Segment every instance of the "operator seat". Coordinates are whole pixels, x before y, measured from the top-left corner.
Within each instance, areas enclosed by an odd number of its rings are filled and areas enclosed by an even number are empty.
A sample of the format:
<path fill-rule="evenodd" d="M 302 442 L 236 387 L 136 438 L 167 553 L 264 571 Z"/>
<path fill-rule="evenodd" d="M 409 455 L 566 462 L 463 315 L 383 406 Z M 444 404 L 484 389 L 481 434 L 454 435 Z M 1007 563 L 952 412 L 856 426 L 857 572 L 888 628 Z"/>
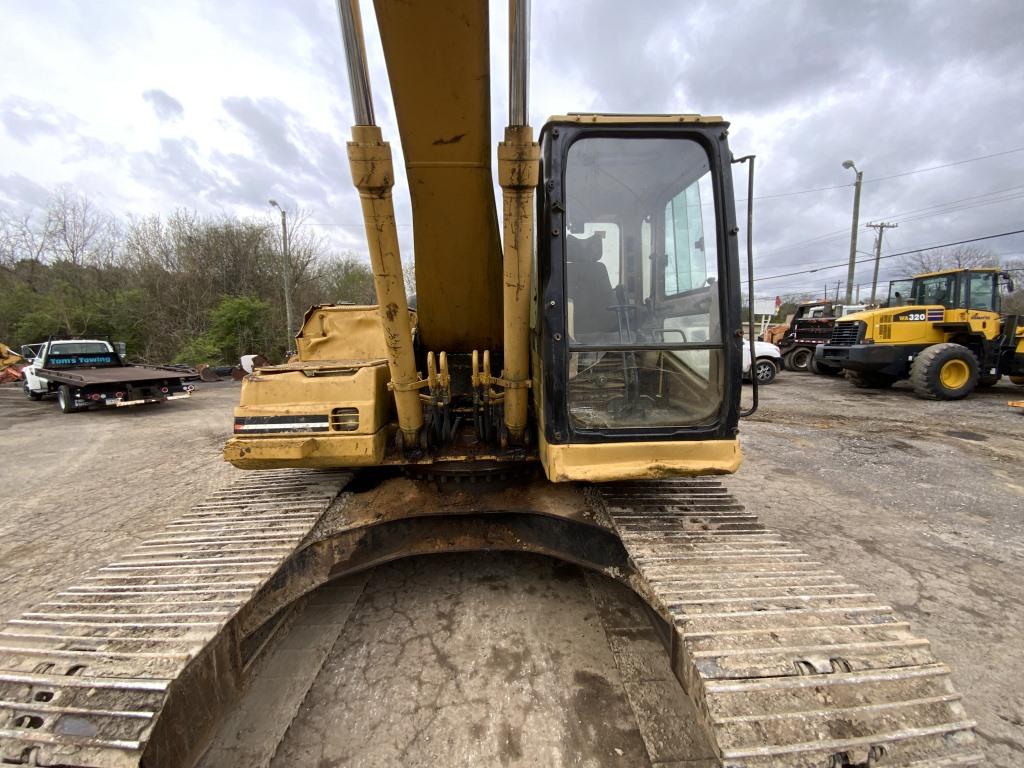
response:
<path fill-rule="evenodd" d="M 611 284 L 606 267 L 600 260 L 602 254 L 601 239 L 596 233 L 586 238 L 571 236 L 567 238 L 566 278 L 568 299 L 573 303 L 573 337 L 580 342 L 594 341 L 617 342 L 619 329 L 618 314 L 610 308 L 619 303 Z M 595 335 L 600 339 L 586 339 Z"/>

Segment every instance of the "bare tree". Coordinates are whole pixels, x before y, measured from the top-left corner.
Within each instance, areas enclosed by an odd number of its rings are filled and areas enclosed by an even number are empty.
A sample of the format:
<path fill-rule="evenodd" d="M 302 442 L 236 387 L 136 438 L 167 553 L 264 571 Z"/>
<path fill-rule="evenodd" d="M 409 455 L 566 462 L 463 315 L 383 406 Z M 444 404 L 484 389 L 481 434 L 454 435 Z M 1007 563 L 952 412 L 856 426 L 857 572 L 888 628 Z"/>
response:
<path fill-rule="evenodd" d="M 76 192 L 67 187 L 60 187 L 54 193 L 46 216 L 47 247 L 55 260 L 69 263 L 79 266 L 90 264 L 98 266 L 108 266 L 112 264 L 117 252 L 120 236 L 119 226 L 115 218 L 95 206 L 87 196 Z"/>
<path fill-rule="evenodd" d="M 965 269 L 981 267 L 993 267 L 999 265 L 999 260 L 990 250 L 975 246 L 962 245 L 919 252 L 900 256 L 898 264 L 909 275 L 919 274 L 950 269 Z"/>

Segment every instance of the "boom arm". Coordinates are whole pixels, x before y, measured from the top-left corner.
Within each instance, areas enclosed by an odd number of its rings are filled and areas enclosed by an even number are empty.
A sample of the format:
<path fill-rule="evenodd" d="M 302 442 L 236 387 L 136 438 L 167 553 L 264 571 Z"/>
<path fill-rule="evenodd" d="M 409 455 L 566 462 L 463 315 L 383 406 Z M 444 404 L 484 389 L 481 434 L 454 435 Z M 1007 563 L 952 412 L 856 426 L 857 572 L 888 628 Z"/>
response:
<path fill-rule="evenodd" d="M 502 268 L 491 164 L 488 4 L 473 0 L 438 0 L 426 3 L 374 0 L 408 176 L 413 212 L 419 337 L 425 349 L 458 352 L 500 348 L 502 336 Z"/>

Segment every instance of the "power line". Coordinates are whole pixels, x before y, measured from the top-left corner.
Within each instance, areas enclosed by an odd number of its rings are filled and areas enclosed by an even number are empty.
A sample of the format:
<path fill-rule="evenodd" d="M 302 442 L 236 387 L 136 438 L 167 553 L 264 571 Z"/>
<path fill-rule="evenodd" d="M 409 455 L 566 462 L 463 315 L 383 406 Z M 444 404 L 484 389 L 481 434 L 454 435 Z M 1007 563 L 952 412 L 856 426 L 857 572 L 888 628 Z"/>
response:
<path fill-rule="evenodd" d="M 1024 151 L 1024 147 L 1020 147 L 999 152 L 977 157 L 914 170 L 871 179 L 866 179 L 864 183 L 882 181 L 945 168 L 956 166 L 968 163 L 1006 155 Z"/>
<path fill-rule="evenodd" d="M 892 214 L 888 214 L 884 217 L 899 222 L 907 222 L 945 213 L 950 213 L 971 208 L 1011 201 L 1017 199 L 1022 195 L 1015 194 L 991 200 L 983 200 L 971 205 L 960 205 L 983 198 L 1024 190 L 1024 185 L 989 192 L 932 205 L 923 208 Z M 848 228 L 844 228 L 810 238 L 774 248 L 759 255 L 763 256 L 772 255 L 803 246 L 848 236 L 849 232 Z M 859 228 L 866 232 L 868 227 Z M 932 209 L 948 209 L 950 210 L 934 210 Z M 918 216 L 914 214 L 923 214 Z"/>
<path fill-rule="evenodd" d="M 881 260 L 931 250 L 1004 237 L 1024 233 L 1024 228 L 1012 231 L 972 238 L 900 252 L 882 255 Z M 848 266 L 848 261 L 836 264 L 826 265 L 814 268 L 764 277 L 755 277 L 755 281 L 771 280 L 798 275 L 815 273 L 820 271 Z M 873 257 L 869 259 L 860 259 L 855 262 L 860 263 L 873 261 Z"/>
<path fill-rule="evenodd" d="M 918 174 L 1007 155 L 1024 151 L 1024 146 L 990 154 L 923 168 L 907 171 L 875 178 L 864 178 L 862 183 L 871 183 Z M 853 183 L 843 184 L 798 190 L 755 196 L 753 200 L 774 199 L 852 187 Z M 745 202 L 745 199 L 737 199 L 736 202 Z"/>

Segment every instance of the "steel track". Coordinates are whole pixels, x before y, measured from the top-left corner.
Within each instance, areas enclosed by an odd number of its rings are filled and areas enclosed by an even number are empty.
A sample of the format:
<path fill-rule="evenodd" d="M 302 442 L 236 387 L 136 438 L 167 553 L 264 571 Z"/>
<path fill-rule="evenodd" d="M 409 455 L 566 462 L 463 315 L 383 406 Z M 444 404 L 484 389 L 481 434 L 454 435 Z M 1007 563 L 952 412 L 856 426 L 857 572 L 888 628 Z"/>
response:
<path fill-rule="evenodd" d="M 183 515 L 126 556 L 86 576 L 80 584 L 65 590 L 0 629 L 0 764 L 125 767 L 146 763 L 171 766 L 190 765 L 227 703 L 239 692 L 242 661 L 232 640 L 235 619 L 251 599 L 275 575 L 347 482 L 351 475 L 326 472 L 280 471 L 248 475 Z"/>
<path fill-rule="evenodd" d="M 766 529 L 717 482 L 698 478 L 601 486 L 600 495 L 636 570 L 633 585 L 672 627 L 672 669 L 697 706 L 702 725 L 727 768 L 779 766 L 806 768 L 965 766 L 984 762 L 975 742 L 974 723 L 968 720 L 947 668 L 934 659 L 927 641 L 916 637 L 890 607 Z"/>

